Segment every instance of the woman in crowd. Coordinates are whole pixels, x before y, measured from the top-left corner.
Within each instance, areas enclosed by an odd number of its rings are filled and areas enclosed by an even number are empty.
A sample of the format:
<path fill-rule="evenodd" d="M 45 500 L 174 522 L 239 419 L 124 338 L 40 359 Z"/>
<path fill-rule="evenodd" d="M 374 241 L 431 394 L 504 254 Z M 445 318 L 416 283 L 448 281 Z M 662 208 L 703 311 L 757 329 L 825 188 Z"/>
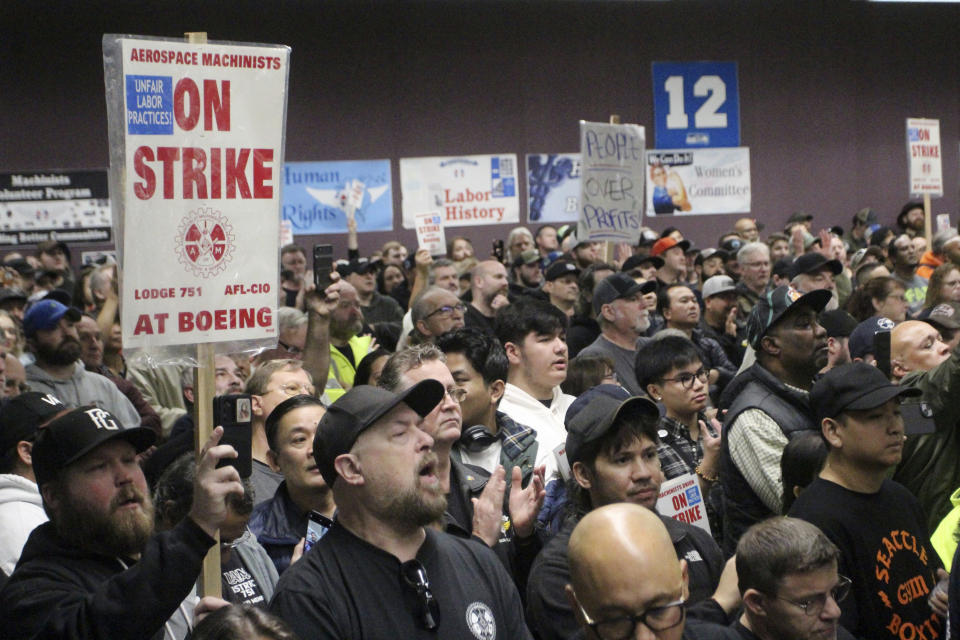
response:
<path fill-rule="evenodd" d="M 960 302 L 960 266 L 948 262 L 936 268 L 931 275 L 928 285 L 924 308 L 920 313 L 920 317 L 926 317 L 933 308 L 943 302 Z"/>
<path fill-rule="evenodd" d="M 849 301 L 847 307 L 848 311 L 859 323 L 873 316 L 887 317 L 897 324 L 906 320 L 908 308 L 904 285 L 892 277 L 875 277 L 854 292 Z"/>

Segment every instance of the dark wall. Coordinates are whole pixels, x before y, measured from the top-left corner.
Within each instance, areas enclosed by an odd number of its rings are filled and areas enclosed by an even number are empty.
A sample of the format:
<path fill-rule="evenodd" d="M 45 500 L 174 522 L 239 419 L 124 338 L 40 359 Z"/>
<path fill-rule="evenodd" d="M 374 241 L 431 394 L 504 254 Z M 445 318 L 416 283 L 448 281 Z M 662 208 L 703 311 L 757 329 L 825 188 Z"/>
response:
<path fill-rule="evenodd" d="M 625 121 L 645 124 L 652 139 L 651 61 L 734 60 L 739 63 L 742 144 L 751 148 L 753 213 L 771 228 L 779 228 L 794 210 L 816 214 L 816 223 L 846 225 L 857 208 L 871 205 L 889 223 L 908 197 L 904 121 L 907 116 L 940 118 L 946 197 L 934 201 L 934 213 L 953 213 L 957 207 L 958 144 L 958 44 L 960 9 L 955 5 L 874 4 L 860 1 L 736 2 L 717 0 L 657 2 L 163 2 L 147 3 L 109 2 L 19 2 L 4 2 L 4 36 L 0 40 L 0 170 L 106 167 L 108 161 L 101 50 L 103 32 L 180 37 L 187 30 L 207 30 L 210 39 L 280 43 L 292 46 L 286 158 L 290 160 L 394 159 L 395 228 L 400 229 L 399 157 L 510 152 L 519 154 L 577 150 L 579 119 L 604 121 L 615 112 Z M 711 246 L 738 216 L 691 216 L 680 219 L 680 227 L 700 246 Z M 464 229 L 482 252 L 509 226 Z M 399 233 L 361 234 L 361 249 L 366 252 Z M 399 238 L 414 246 L 414 232 L 401 230 Z M 650 224 L 659 230 L 668 223 L 658 219 Z"/>

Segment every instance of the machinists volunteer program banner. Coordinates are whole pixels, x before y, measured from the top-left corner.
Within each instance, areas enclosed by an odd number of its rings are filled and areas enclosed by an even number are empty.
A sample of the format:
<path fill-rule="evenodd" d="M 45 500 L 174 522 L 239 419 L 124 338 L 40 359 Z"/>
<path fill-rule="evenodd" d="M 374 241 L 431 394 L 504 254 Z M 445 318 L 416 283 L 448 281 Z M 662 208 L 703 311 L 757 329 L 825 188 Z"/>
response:
<path fill-rule="evenodd" d="M 112 218 L 109 201 L 107 172 L 103 170 L 50 170 L 0 173 L 0 245 L 12 246 L 37 244 L 49 240 L 60 240 L 73 244 L 85 242 L 107 242 L 111 240 Z"/>
<path fill-rule="evenodd" d="M 274 342 L 278 284 L 280 197 L 290 48 L 284 46 L 225 43 L 189 44 L 184 41 L 105 35 L 103 40 L 111 151 L 111 191 L 120 228 L 122 272 L 122 328 L 125 348 L 148 349 L 213 342 L 245 347 Z"/>

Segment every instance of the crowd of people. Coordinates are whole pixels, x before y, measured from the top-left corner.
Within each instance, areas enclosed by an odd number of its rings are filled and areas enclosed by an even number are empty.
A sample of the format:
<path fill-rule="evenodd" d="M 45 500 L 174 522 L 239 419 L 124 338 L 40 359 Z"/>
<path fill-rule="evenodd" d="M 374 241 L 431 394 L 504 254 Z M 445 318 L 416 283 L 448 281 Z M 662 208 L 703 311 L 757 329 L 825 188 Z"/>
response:
<path fill-rule="evenodd" d="M 0 293 L 0 504 L 0 636 L 7 638 L 216 639 L 462 638 L 477 639 L 665 638 L 767 640 L 829 638 L 928 640 L 960 635 L 960 573 L 953 571 L 960 535 L 960 404 L 949 400 L 960 381 L 960 233 L 941 229 L 926 244 L 922 203 L 908 202 L 888 227 L 868 208 L 829 228 L 801 212 L 766 237 L 758 220 L 743 217 L 710 248 L 695 247 L 678 228 L 642 229 L 637 244 L 606 245 L 577 236 L 576 225 L 513 228 L 497 254 L 479 257 L 467 237 L 455 237 L 443 258 L 393 242 L 362 256 L 354 225 L 326 289 L 316 290 L 306 250 L 295 244 L 282 247 L 277 348 L 215 356 L 215 394 L 250 397 L 250 465 L 228 464 L 239 455 L 216 426 L 198 454 L 194 449 L 194 374 L 190 367 L 126 361 L 119 318 L 118 267 L 107 259 L 74 272 L 68 245 L 48 241 L 32 255 L 5 255 Z M 221 597 L 199 596 L 198 579 L 205 554 L 219 544 Z M 700 507 L 679 513 L 660 492 L 682 486 L 682 504 Z"/>

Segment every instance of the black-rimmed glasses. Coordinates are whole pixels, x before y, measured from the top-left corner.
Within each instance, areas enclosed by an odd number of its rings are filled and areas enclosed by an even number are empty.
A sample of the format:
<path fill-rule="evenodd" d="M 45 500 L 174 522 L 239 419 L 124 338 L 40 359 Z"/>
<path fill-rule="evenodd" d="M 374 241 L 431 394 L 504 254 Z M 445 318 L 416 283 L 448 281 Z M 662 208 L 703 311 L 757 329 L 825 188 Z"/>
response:
<path fill-rule="evenodd" d="M 416 593 L 418 600 L 418 615 L 424 628 L 432 631 L 438 628 L 440 615 L 439 606 L 432 593 L 426 571 L 422 564 L 418 560 L 414 559 L 403 563 L 400 567 L 401 576 L 404 584 Z"/>
<path fill-rule="evenodd" d="M 670 378 L 663 378 L 662 382 L 679 382 L 684 389 L 692 389 L 694 379 L 699 379 L 702 383 L 706 383 L 710 377 L 708 373 L 703 367 L 694 373 L 686 372 L 679 373 L 676 377 Z"/>
<path fill-rule="evenodd" d="M 626 640 L 634 636 L 637 624 L 641 623 L 652 631 L 662 631 L 675 627 L 683 621 L 685 609 L 685 600 L 682 598 L 676 601 L 668 603 L 662 606 L 649 608 L 642 613 L 615 617 L 600 621 L 593 621 L 580 604 L 580 610 L 587 624 L 601 640 Z"/>
<path fill-rule="evenodd" d="M 806 615 L 811 616 L 819 616 L 826 605 L 828 595 L 838 604 L 845 599 L 849 592 L 852 584 L 852 580 L 844 576 L 839 576 L 838 583 L 827 593 L 822 593 L 806 599 L 802 601 L 796 601 L 779 596 L 774 597 L 794 605 L 803 610 Z"/>
<path fill-rule="evenodd" d="M 466 304 L 460 303 L 453 305 L 445 305 L 438 308 L 426 315 L 423 319 L 429 318 L 435 315 L 451 315 L 455 312 L 458 312 L 463 315 L 467 310 Z"/>

